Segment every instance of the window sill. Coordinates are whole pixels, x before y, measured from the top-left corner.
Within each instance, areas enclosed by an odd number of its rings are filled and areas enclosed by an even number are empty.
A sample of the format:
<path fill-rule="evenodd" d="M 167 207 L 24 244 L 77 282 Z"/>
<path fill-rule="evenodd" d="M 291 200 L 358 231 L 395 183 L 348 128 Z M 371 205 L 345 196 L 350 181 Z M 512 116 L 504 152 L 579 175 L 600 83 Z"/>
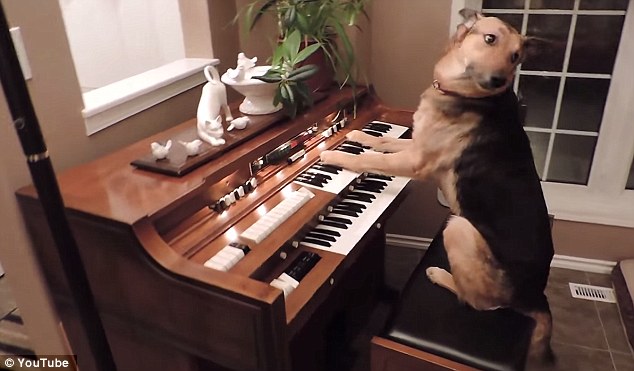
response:
<path fill-rule="evenodd" d="M 91 135 L 170 98 L 199 85 L 206 81 L 202 71 L 206 65 L 218 65 L 219 59 L 188 58 L 179 60 L 83 94 L 84 108 L 82 112 L 85 121 L 87 137 Z"/>
<path fill-rule="evenodd" d="M 634 225 L 634 191 L 630 190 L 625 190 L 621 194 L 613 196 L 609 196 L 588 190 L 587 187 L 567 184 L 549 183 L 542 183 L 544 192 L 547 202 L 549 213 L 553 214 L 558 219 L 571 221 L 606 225 L 632 228 Z"/>

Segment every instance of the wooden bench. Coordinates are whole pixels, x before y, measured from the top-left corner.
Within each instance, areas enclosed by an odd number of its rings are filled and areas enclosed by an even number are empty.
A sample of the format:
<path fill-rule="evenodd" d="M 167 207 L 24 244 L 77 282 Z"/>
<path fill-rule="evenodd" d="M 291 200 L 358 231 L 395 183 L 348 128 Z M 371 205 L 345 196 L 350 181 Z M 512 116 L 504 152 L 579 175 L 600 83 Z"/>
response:
<path fill-rule="evenodd" d="M 532 319 L 509 309 L 500 309 L 492 311 L 477 311 L 465 304 L 459 302 L 453 293 L 432 283 L 427 277 L 425 271 L 427 267 L 436 266 L 449 270 L 441 231 L 434 239 L 426 253 L 407 283 L 383 332 L 372 339 L 371 350 L 371 371 L 382 371 L 489 370 L 524 370 L 534 323 Z"/>

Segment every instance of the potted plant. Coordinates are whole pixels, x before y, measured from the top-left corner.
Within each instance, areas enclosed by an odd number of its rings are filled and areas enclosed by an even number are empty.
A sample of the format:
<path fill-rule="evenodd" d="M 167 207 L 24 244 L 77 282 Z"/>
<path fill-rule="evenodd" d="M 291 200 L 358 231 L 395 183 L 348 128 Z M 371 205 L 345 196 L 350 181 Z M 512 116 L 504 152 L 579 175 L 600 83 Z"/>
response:
<path fill-rule="evenodd" d="M 258 0 L 249 4 L 245 9 L 245 20 L 250 29 L 266 14 L 271 14 L 275 17 L 279 40 L 273 52 L 271 74 L 262 77 L 278 83 L 278 98 L 283 104 L 289 114 L 294 115 L 298 109 L 312 104 L 312 91 L 330 87 L 336 74 L 339 79 L 341 87 L 348 83 L 354 87 L 355 82 L 353 78 L 355 62 L 354 48 L 346 32 L 348 27 L 358 27 L 359 15 L 366 15 L 365 6 L 370 0 Z M 308 81 L 309 76 L 314 78 L 318 73 L 325 82 Z M 326 61 L 316 68 L 307 66 L 321 59 Z M 281 78 L 293 74 L 296 81 Z M 296 56 L 302 56 L 301 61 L 290 57 L 294 52 Z M 298 38 L 300 43 L 299 50 L 295 52 Z M 323 53 L 325 58 L 318 56 Z M 298 72 L 293 72 L 297 69 L 302 69 Z"/>
<path fill-rule="evenodd" d="M 266 82 L 278 84 L 273 101 L 274 106 L 281 103 L 289 116 L 294 118 L 297 113 L 298 109 L 312 105 L 312 95 L 306 81 L 317 72 L 318 67 L 313 64 L 298 66 L 319 48 L 319 44 L 312 44 L 300 50 L 301 36 L 298 31 L 294 31 L 286 36 L 276 49 L 272 57 L 271 67 L 264 75 L 252 77 Z"/>

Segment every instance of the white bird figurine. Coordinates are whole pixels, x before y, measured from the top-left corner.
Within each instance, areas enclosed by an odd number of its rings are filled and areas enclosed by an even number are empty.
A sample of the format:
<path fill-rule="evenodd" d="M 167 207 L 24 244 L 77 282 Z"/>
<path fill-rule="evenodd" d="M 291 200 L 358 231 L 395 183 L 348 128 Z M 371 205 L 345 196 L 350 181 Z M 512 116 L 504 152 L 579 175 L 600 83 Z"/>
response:
<path fill-rule="evenodd" d="M 165 145 L 161 145 L 160 143 L 156 142 L 151 143 L 152 155 L 156 160 L 160 160 L 166 158 L 168 154 L 172 144 L 172 140 L 168 140 Z"/>
<path fill-rule="evenodd" d="M 234 128 L 237 129 L 241 130 L 245 128 L 250 121 L 249 117 L 245 116 L 240 117 L 233 119 L 230 124 L 227 128 L 227 131 L 230 131 L 234 129 Z"/>
<path fill-rule="evenodd" d="M 187 156 L 193 156 L 197 155 L 200 151 L 201 146 L 203 142 L 199 139 L 195 139 L 195 140 L 189 142 L 179 141 L 179 143 L 183 145 L 185 149 Z"/>

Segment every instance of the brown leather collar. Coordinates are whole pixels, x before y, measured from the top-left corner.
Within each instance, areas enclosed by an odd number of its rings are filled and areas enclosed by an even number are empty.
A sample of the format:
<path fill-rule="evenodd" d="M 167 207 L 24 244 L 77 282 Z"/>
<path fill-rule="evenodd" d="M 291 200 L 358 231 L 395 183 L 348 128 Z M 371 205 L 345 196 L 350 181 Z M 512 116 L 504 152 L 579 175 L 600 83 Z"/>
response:
<path fill-rule="evenodd" d="M 447 90 L 441 88 L 440 83 L 437 79 L 434 79 L 432 83 L 432 87 L 436 90 L 443 95 L 446 95 L 455 97 L 466 98 L 466 97 L 460 94 L 453 91 Z"/>

